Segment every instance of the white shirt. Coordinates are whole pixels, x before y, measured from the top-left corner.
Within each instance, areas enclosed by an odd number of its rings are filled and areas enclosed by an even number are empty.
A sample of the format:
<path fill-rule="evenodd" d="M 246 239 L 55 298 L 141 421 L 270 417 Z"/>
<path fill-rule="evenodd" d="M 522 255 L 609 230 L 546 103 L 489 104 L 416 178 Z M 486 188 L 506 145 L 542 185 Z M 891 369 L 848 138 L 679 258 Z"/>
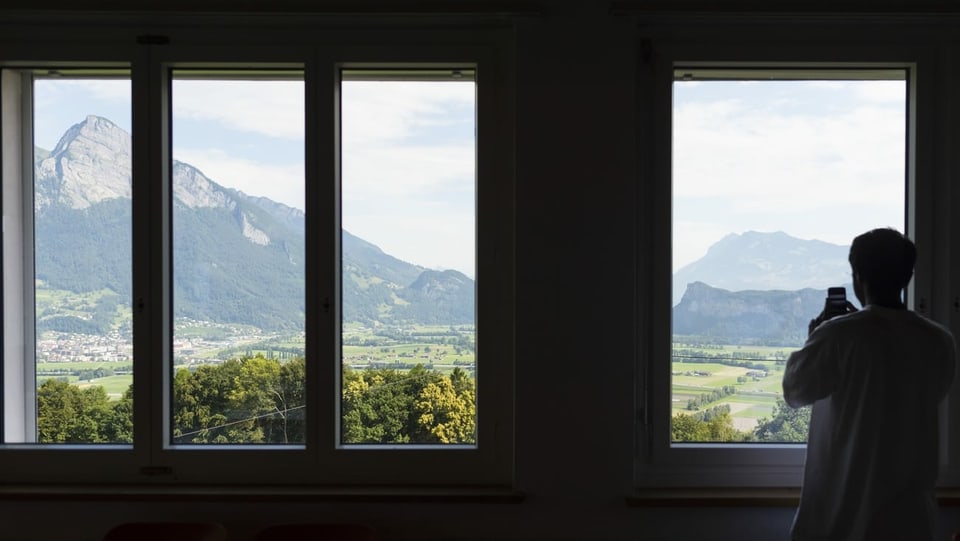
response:
<path fill-rule="evenodd" d="M 834 318 L 820 325 L 810 336 L 803 347 L 788 357 L 783 382 L 784 400 L 794 408 L 813 403 L 801 496 L 792 531 L 794 541 L 925 540 L 933 538 L 935 505 L 934 490 L 938 469 L 938 407 L 952 384 L 956 363 L 954 338 L 944 327 L 910 311 L 869 305 L 861 311 Z"/>

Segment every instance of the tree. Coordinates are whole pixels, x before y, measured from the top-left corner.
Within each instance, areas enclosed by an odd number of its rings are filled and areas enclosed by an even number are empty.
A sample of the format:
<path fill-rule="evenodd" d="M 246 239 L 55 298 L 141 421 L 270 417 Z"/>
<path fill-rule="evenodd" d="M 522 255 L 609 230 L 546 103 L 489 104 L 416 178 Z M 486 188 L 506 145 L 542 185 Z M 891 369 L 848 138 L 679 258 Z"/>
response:
<path fill-rule="evenodd" d="M 422 379 L 422 369 L 413 368 L 407 374 L 391 369 L 368 369 L 359 374 L 345 366 L 343 376 L 342 407 L 342 422 L 343 440 L 347 443 L 409 443 L 412 432 L 411 426 L 415 427 L 415 421 L 411 421 L 414 396 L 411 392 Z"/>
<path fill-rule="evenodd" d="M 107 395 L 102 386 L 95 386 L 82 389 L 63 381 L 48 378 L 37 391 L 37 422 L 38 442 L 43 443 L 107 443 L 116 442 L 106 431 L 112 420 L 113 412 Z"/>
<path fill-rule="evenodd" d="M 393 369 L 369 369 L 359 372 L 347 367 L 343 368 L 342 407 L 342 427 L 343 441 L 347 443 L 470 443 L 475 441 L 475 421 L 476 415 L 474 383 L 463 369 L 455 368 L 449 377 L 418 364 L 406 372 Z"/>
<path fill-rule="evenodd" d="M 174 439 L 179 443 L 245 443 L 246 435 L 236 430 L 229 430 L 228 419 L 238 419 L 227 396 L 232 387 L 234 378 L 239 372 L 240 360 L 229 360 L 219 365 L 202 365 L 192 372 L 185 368 L 178 369 L 174 377 L 173 393 L 174 397 L 173 405 Z"/>
<path fill-rule="evenodd" d="M 416 442 L 459 443 L 472 443 L 476 442 L 475 425 L 476 413 L 474 395 L 470 388 L 458 393 L 450 378 L 444 377 L 437 382 L 427 384 L 419 394 L 414 404 L 418 414 L 417 421 L 421 437 L 417 438 Z"/>
<path fill-rule="evenodd" d="M 782 398 L 778 398 L 773 408 L 771 418 L 761 418 L 754 430 L 755 437 L 760 441 L 775 442 L 806 442 L 808 434 L 811 411 L 811 407 L 793 408 L 788 406 Z"/>
<path fill-rule="evenodd" d="M 696 416 L 683 413 L 677 413 L 672 417 L 671 432 L 673 441 L 680 442 L 736 442 L 749 441 L 753 439 L 753 434 L 738 431 L 733 425 L 733 419 L 728 411 L 716 410 L 707 420 L 701 419 Z"/>
<path fill-rule="evenodd" d="M 258 353 L 256 357 L 240 359 L 240 369 L 233 379 L 233 385 L 227 395 L 233 409 L 238 410 L 244 418 L 237 424 L 232 426 L 230 430 L 236 430 L 240 426 L 245 427 L 251 439 L 247 443 L 269 442 L 274 440 L 274 425 L 266 416 L 278 415 L 284 421 L 287 407 L 283 396 L 280 391 L 280 365 L 278 361 L 266 358 Z M 282 427 L 277 435 L 286 444 L 285 431 Z"/>
<path fill-rule="evenodd" d="M 124 392 L 120 400 L 111 404 L 111 412 L 106 423 L 101 427 L 108 441 L 119 443 L 133 443 L 133 385 L 131 384 Z"/>

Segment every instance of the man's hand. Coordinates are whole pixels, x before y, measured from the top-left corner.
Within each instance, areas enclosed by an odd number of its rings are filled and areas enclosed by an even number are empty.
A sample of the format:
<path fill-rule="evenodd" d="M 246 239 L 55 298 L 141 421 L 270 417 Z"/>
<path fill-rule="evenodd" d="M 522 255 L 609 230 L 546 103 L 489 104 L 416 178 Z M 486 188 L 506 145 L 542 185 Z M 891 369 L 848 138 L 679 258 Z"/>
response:
<path fill-rule="evenodd" d="M 842 311 L 838 311 L 834 309 L 828 311 L 826 307 L 818 316 L 810 321 L 808 327 L 808 337 L 821 323 L 837 316 L 855 312 L 859 310 L 849 301 L 847 301 Z"/>

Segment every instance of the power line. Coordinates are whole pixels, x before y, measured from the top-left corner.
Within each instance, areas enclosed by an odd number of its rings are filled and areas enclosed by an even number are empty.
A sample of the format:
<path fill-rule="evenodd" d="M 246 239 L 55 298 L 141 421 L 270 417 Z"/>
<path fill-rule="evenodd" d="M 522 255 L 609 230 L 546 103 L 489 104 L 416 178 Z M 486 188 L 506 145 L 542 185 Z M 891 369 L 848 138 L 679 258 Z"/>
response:
<path fill-rule="evenodd" d="M 255 416 L 233 421 L 219 425 L 208 427 L 198 430 L 181 434 L 174 439 L 178 439 L 197 434 L 207 431 L 214 430 L 258 419 L 286 413 L 292 411 L 304 408 L 306 405 L 300 405 L 289 408 Z"/>

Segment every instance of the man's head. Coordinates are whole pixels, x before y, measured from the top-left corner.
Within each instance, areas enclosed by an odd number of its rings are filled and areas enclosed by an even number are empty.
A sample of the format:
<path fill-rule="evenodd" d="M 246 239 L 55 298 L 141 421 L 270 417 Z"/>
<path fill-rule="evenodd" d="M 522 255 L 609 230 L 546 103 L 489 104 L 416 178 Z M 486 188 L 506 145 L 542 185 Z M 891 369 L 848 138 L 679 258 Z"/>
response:
<path fill-rule="evenodd" d="M 855 292 L 860 301 L 865 304 L 864 285 L 872 296 L 885 298 L 899 297 L 900 292 L 909 282 L 913 274 L 913 269 L 916 258 L 916 249 L 914 243 L 895 229 L 874 229 L 856 237 L 850 247 L 849 258 L 853 274 Z"/>

